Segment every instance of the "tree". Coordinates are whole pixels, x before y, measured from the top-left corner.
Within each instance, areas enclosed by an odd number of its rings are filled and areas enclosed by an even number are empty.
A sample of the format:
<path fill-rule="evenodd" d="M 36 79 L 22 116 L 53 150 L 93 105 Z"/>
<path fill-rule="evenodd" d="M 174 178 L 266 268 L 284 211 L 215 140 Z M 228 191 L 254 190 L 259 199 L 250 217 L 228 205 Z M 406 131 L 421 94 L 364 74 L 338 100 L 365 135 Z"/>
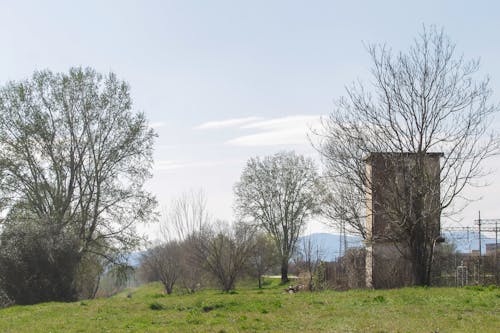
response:
<path fill-rule="evenodd" d="M 249 270 L 249 274 L 256 277 L 258 281 L 258 285 L 259 289 L 262 288 L 263 280 L 263 275 L 269 270 L 274 267 L 278 264 L 278 255 L 276 247 L 272 239 L 268 235 L 261 232 L 257 232 L 254 237 L 254 243 L 253 249 L 250 253 L 247 261 Z"/>
<path fill-rule="evenodd" d="M 318 245 L 314 246 L 311 236 L 303 238 L 299 245 L 299 246 L 295 260 L 296 266 L 298 269 L 306 274 L 307 282 L 307 287 L 309 291 L 313 291 L 319 287 L 314 284 L 314 279 L 317 272 L 318 268 L 322 261 L 322 252 Z"/>
<path fill-rule="evenodd" d="M 15 224 L 11 223 L 9 216 L 0 237 L 0 288 L 7 294 L 8 298 L 18 304 L 32 304 L 48 300 L 61 301 L 67 301 L 77 296 L 78 292 L 73 283 L 76 279 L 79 257 L 77 240 L 70 235 L 66 234 L 56 236 L 52 235 L 50 230 L 29 221 L 18 219 Z"/>
<path fill-rule="evenodd" d="M 66 244 L 74 255 L 73 263 L 65 272 L 75 272 L 85 256 L 97 255 L 109 262 L 119 262 L 125 252 L 135 247 L 139 240 L 134 227 L 138 223 L 150 219 L 155 203 L 154 197 L 143 189 L 144 182 L 151 176 L 153 142 L 155 135 L 142 113 L 133 112 L 129 86 L 112 73 L 103 76 L 91 69 L 73 68 L 67 73 L 35 72 L 31 79 L 19 82 L 11 82 L 0 88 L 0 187 L 2 212 L 11 218 L 5 219 L 0 252 L 10 249 L 31 251 L 31 244 L 14 242 L 15 238 L 9 238 L 4 232 L 9 229 L 12 235 L 23 233 L 23 226 L 28 224 L 33 232 L 33 244 L 42 244 L 48 260 L 54 267 L 63 266 L 56 255 L 61 244 Z M 77 296 L 70 288 L 75 278 L 70 274 L 59 289 L 68 290 L 67 295 L 47 295 L 35 300 L 72 300 Z M 19 263 L 31 281 L 36 281 L 40 267 L 27 263 Z M 57 283 L 49 278 L 46 283 Z"/>
<path fill-rule="evenodd" d="M 240 223 L 235 225 L 229 226 L 225 223 L 220 221 L 216 223 L 218 230 L 214 229 L 214 226 L 205 226 L 204 230 L 195 236 L 194 249 L 194 255 L 200 267 L 202 267 L 213 276 L 223 291 L 227 292 L 234 289 L 237 278 L 242 274 L 250 254 L 254 248 L 255 244 L 253 237 L 254 233 L 253 228 Z"/>
<path fill-rule="evenodd" d="M 323 120 L 321 131 L 317 131 L 320 141 L 317 147 L 323 158 L 333 190 L 329 201 L 329 215 L 339 223 L 343 221 L 366 237 L 365 216 L 377 213 L 368 207 L 363 212 L 360 204 L 373 186 L 366 172 L 365 159 L 373 153 L 382 153 L 392 157 L 386 160 L 386 169 L 398 169 L 401 175 L 392 179 L 384 179 L 380 185 L 389 196 L 382 201 L 374 203 L 385 216 L 390 226 L 383 236 L 385 240 L 404 245 L 408 252 L 404 253 L 412 263 L 414 284 L 428 286 L 431 261 L 431 249 L 436 240 L 435 225 L 430 219 L 443 214 L 451 215 L 457 212 L 456 199 L 461 197 L 465 188 L 475 183 L 485 173 L 482 167 L 483 161 L 499 152 L 499 135 L 490 129 L 492 115 L 498 111 L 498 107 L 489 102 L 491 92 L 488 79 L 477 80 L 478 60 L 467 61 L 455 54 L 455 46 L 443 32 L 433 27 L 423 30 L 407 53 L 394 54 L 386 46 L 372 45 L 367 47 L 373 63 L 371 87 L 360 82 L 347 87 L 347 96 L 338 100 L 335 111 Z M 431 153 L 443 153 L 438 172 L 429 169 L 428 158 Z M 429 199 L 435 196 L 439 198 L 437 203 L 430 203 Z M 439 177 L 436 184 L 432 180 L 437 173 Z M 343 214 L 345 210 L 353 213 Z"/>
<path fill-rule="evenodd" d="M 170 205 L 164 209 L 164 215 L 160 222 L 160 233 L 163 240 L 166 241 L 174 239 L 181 241 L 185 240 L 195 233 L 199 232 L 203 227 L 209 223 L 210 219 L 207 208 L 205 192 L 201 189 L 196 191 L 193 190 L 183 193 L 178 197 L 173 199 Z"/>
<path fill-rule="evenodd" d="M 176 241 L 171 241 L 164 244 L 151 248 L 145 253 L 143 255 L 141 259 L 141 264 L 149 274 L 149 276 L 153 276 L 159 279 L 159 280 L 163 285 L 167 294 L 172 294 L 174 286 L 181 273 L 181 256 L 182 248 L 180 243 Z"/>
<path fill-rule="evenodd" d="M 293 152 L 283 152 L 262 158 L 251 158 L 243 171 L 239 182 L 235 185 L 236 209 L 239 215 L 267 232 L 272 238 L 279 253 L 281 268 L 281 277 L 282 283 L 288 282 L 288 264 L 307 219 L 315 212 L 318 206 L 318 200 L 320 191 L 316 169 L 312 160 L 298 155 Z"/>
<path fill-rule="evenodd" d="M 205 193 L 201 190 L 192 190 L 181 194 L 179 197 L 173 199 L 169 206 L 165 207 L 163 216 L 160 220 L 160 233 L 163 243 L 167 244 L 173 242 L 177 242 L 181 250 L 176 252 L 179 265 L 173 265 L 167 266 L 171 269 L 178 270 L 180 284 L 191 293 L 196 291 L 203 282 L 203 271 L 193 254 L 196 248 L 198 239 L 196 236 L 203 230 L 207 229 L 210 222 L 210 218 L 207 210 Z M 174 275 L 174 272 L 169 273 Z"/>

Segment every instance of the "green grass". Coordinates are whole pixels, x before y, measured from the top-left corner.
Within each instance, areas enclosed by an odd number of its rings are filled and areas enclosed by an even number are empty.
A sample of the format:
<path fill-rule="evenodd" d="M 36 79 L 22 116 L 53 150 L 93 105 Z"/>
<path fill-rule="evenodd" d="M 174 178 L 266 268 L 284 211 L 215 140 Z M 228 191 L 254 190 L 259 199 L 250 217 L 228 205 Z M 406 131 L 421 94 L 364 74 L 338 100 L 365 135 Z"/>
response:
<path fill-rule="evenodd" d="M 165 295 L 159 284 L 152 284 L 124 292 L 110 298 L 70 303 L 48 303 L 30 306 L 16 306 L 0 310 L 0 332 L 240 332 L 244 331 L 305 332 L 498 332 L 500 327 L 500 288 L 408 288 L 392 290 L 354 290 L 346 292 L 329 291 L 310 293 L 287 294 L 274 282 L 262 290 L 246 287 L 242 287 L 232 294 L 224 294 L 215 290 L 207 290 L 192 294 Z"/>

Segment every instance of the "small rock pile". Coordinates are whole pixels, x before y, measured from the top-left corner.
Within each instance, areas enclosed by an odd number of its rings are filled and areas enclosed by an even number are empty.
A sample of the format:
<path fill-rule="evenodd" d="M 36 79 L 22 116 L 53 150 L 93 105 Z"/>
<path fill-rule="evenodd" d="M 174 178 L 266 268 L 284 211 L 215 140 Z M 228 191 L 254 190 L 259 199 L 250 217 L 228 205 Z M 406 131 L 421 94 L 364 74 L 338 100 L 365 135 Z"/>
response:
<path fill-rule="evenodd" d="M 300 285 L 294 285 L 296 286 L 291 285 L 287 288 L 283 290 L 286 290 L 284 291 L 291 294 L 299 292 L 299 291 L 304 290 L 304 285 L 302 284 L 298 284 Z"/>

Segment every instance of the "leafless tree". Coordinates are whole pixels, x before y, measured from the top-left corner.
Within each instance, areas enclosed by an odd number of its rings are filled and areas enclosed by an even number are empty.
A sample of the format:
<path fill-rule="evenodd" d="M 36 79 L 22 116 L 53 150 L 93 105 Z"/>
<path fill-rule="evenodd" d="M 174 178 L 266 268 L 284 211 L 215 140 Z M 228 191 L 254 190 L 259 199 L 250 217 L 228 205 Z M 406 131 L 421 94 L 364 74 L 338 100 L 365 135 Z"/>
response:
<path fill-rule="evenodd" d="M 162 238 L 165 241 L 173 239 L 183 241 L 195 233 L 199 232 L 205 225 L 209 223 L 210 219 L 207 208 L 206 195 L 202 189 L 196 191 L 192 190 L 181 194 L 179 197 L 175 198 L 171 201 L 171 204 L 164 209 L 164 213 L 160 222 L 160 230 Z"/>
<path fill-rule="evenodd" d="M 181 273 L 182 265 L 180 260 L 182 257 L 182 248 L 180 243 L 176 241 L 169 241 L 167 243 L 155 246 L 144 253 L 141 259 L 141 264 L 146 271 L 152 276 L 157 277 L 164 286 L 166 293 L 170 295 L 173 291 L 174 286 Z"/>
<path fill-rule="evenodd" d="M 394 154 L 386 168 L 400 170 L 400 176 L 383 180 L 383 184 L 377 184 L 388 195 L 382 202 L 374 202 L 391 226 L 383 237 L 395 243 L 405 243 L 404 248 L 409 249 L 408 257 L 413 264 L 414 282 L 419 285 L 429 285 L 428 274 L 431 261 L 430 255 L 435 237 L 435 225 L 429 221 L 433 217 L 457 212 L 457 199 L 463 197 L 463 189 L 471 185 L 478 185 L 478 181 L 485 173 L 481 162 L 499 152 L 499 138 L 497 133 L 490 128 L 491 118 L 498 110 L 498 106 L 490 103 L 491 90 L 488 79 L 478 80 L 479 61 L 467 61 L 461 56 L 456 55 L 455 46 L 443 32 L 433 27 L 424 29 L 407 52 L 394 54 L 384 45 L 372 45 L 367 48 L 373 62 L 371 86 L 358 81 L 346 89 L 346 96 L 339 99 L 334 112 L 324 119 L 320 130 L 316 131 L 320 142 L 317 147 L 323 158 L 333 190 L 327 211 L 336 222 L 344 221 L 363 236 L 367 236 L 364 223 L 366 215 L 377 213 L 368 207 L 364 212 L 360 204 L 374 185 L 367 176 L 365 159 L 374 153 Z M 435 173 L 428 168 L 428 153 L 443 153 L 440 163 L 438 184 L 431 182 Z M 440 197 L 438 204 L 430 203 L 429 198 Z"/>
<path fill-rule="evenodd" d="M 181 250 L 177 252 L 178 265 L 168 267 L 178 270 L 179 282 L 184 288 L 190 292 L 194 292 L 201 286 L 203 278 L 203 271 L 193 254 L 197 245 L 198 238 L 195 236 L 200 234 L 201 230 L 209 229 L 210 219 L 207 207 L 206 196 L 203 190 L 190 190 L 173 199 L 169 205 L 165 207 L 160 222 L 160 229 L 161 241 L 165 244 L 172 242 L 177 242 Z"/>
<path fill-rule="evenodd" d="M 322 215 L 327 218 L 323 222 L 342 231 L 352 234 L 358 235 L 364 239 L 367 237 L 365 223 L 367 217 L 365 209 L 366 202 L 366 194 L 363 190 L 352 187 L 348 179 L 342 179 L 345 175 L 333 177 L 331 171 L 327 170 L 327 177 L 323 178 L 326 184 L 331 183 L 332 179 L 336 179 L 334 186 L 326 186 L 329 190 L 325 190 L 322 196 L 322 203 L 321 207 Z"/>
<path fill-rule="evenodd" d="M 306 274 L 307 282 L 307 287 L 309 291 L 315 290 L 314 279 L 317 269 L 322 261 L 322 257 L 323 255 L 322 251 L 317 244 L 314 244 L 311 237 L 304 237 L 300 243 L 295 257 L 295 264 L 298 269 Z"/>
<path fill-rule="evenodd" d="M 236 280 L 243 272 L 248 259 L 255 245 L 254 238 L 254 229 L 246 225 L 239 223 L 229 227 L 225 222 L 219 221 L 210 228 L 206 227 L 203 231 L 196 236 L 195 249 L 195 255 L 200 266 L 205 268 L 216 280 L 223 291 L 229 291 L 234 289 Z"/>
<path fill-rule="evenodd" d="M 265 231 L 273 238 L 280 257 L 282 283 L 288 282 L 288 264 L 294 250 L 298 238 L 302 231 L 306 221 L 317 209 L 320 190 L 316 169 L 312 160 L 291 152 L 283 152 L 262 158 L 251 158 L 243 171 L 239 182 L 235 185 L 236 205 L 237 213 Z"/>

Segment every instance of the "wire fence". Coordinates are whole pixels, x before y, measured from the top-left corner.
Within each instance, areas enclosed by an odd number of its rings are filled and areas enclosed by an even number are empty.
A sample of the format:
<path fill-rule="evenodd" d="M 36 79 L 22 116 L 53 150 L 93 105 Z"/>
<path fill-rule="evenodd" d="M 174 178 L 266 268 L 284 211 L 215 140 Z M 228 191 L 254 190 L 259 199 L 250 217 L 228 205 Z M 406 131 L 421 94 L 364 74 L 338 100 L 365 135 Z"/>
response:
<path fill-rule="evenodd" d="M 498 233 L 500 225 L 500 219 L 475 221 L 475 226 L 442 227 L 441 232 L 447 242 L 436 246 L 432 259 L 431 285 L 461 287 L 469 285 L 500 285 L 500 248 L 498 240 Z M 341 237 L 342 241 L 332 260 L 325 260 L 321 271 L 323 283 L 330 288 L 342 290 L 356 288 L 363 288 L 367 286 L 366 248 L 362 247 L 351 247 L 345 237 Z M 400 286 L 411 285 L 411 274 L 405 266 L 404 259 L 399 258 L 391 263 L 391 269 L 384 268 L 388 279 L 401 280 Z"/>

